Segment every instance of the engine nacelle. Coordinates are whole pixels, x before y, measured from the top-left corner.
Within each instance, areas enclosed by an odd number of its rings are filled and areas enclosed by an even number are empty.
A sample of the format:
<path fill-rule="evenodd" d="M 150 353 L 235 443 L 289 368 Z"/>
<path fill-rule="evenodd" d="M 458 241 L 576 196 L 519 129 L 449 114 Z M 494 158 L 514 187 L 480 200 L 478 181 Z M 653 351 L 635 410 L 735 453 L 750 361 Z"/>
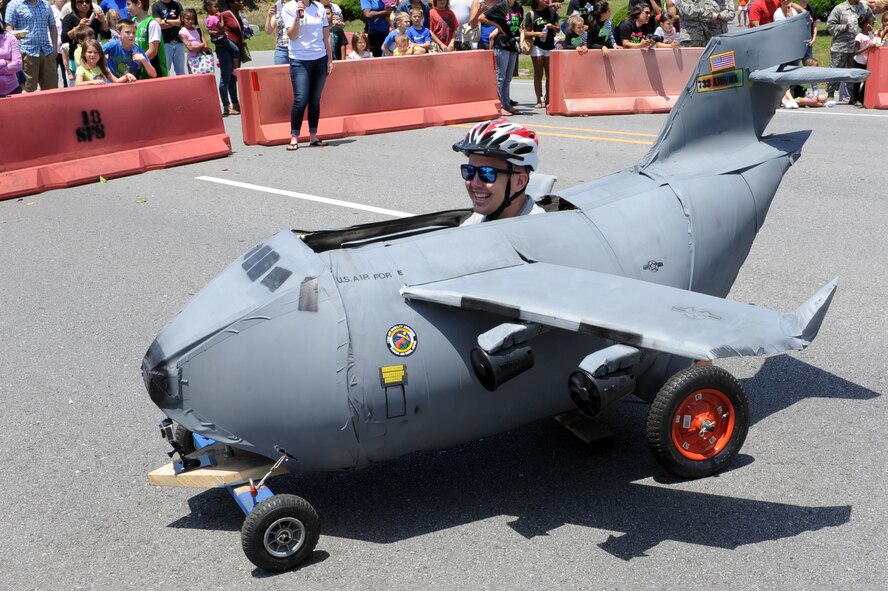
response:
<path fill-rule="evenodd" d="M 470 356 L 472 367 L 481 384 L 489 391 L 493 392 L 505 382 L 533 367 L 534 359 L 530 344 L 523 343 L 490 354 L 479 347 L 473 349 Z"/>
<path fill-rule="evenodd" d="M 572 400 L 582 414 L 591 418 L 596 418 L 608 407 L 634 391 L 636 387 L 634 365 L 641 359 L 641 352 L 633 347 L 622 345 L 614 345 L 587 356 L 582 362 L 578 369 L 571 374 L 568 381 L 569 392 Z"/>

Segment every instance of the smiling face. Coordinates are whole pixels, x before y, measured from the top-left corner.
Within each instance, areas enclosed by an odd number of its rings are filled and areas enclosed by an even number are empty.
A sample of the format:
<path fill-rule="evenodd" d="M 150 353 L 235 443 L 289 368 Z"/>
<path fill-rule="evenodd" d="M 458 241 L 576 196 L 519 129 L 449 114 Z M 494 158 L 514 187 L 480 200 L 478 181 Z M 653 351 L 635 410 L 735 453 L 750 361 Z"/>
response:
<path fill-rule="evenodd" d="M 94 68 L 98 63 L 100 58 L 100 54 L 94 46 L 90 46 L 85 49 L 84 54 L 84 59 L 87 64 L 90 68 Z"/>
<path fill-rule="evenodd" d="M 496 211 L 506 198 L 506 185 L 510 184 L 509 191 L 514 193 L 526 184 L 528 178 L 523 167 L 518 167 L 512 174 L 498 172 L 494 183 L 486 183 L 480 179 L 480 175 L 476 173 L 472 179 L 465 182 L 467 192 L 472 202 L 473 211 L 482 215 L 487 216 Z M 467 162 L 475 167 L 488 166 L 506 171 L 509 167 L 509 163 L 502 159 L 475 154 L 471 154 Z"/>

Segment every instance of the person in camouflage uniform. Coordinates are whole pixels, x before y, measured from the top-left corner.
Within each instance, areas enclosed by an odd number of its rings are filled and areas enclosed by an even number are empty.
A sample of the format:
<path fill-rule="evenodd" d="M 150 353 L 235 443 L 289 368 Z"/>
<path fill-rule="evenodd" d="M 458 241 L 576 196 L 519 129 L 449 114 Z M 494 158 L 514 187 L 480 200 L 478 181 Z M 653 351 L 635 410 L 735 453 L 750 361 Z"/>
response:
<path fill-rule="evenodd" d="M 830 50 L 830 67 L 839 68 L 854 68 L 853 58 L 856 36 L 860 31 L 858 24 L 860 18 L 866 16 L 873 17 L 873 12 L 866 3 L 859 0 L 848 0 L 835 6 L 827 19 L 827 29 L 832 38 Z M 839 82 L 829 82 L 827 86 L 827 93 L 831 98 L 839 86 Z"/>
<path fill-rule="evenodd" d="M 683 46 L 696 47 L 704 47 L 711 38 L 727 32 L 727 23 L 733 21 L 735 14 L 733 0 L 673 0 L 679 14 L 682 32 L 688 39 L 682 43 Z"/>

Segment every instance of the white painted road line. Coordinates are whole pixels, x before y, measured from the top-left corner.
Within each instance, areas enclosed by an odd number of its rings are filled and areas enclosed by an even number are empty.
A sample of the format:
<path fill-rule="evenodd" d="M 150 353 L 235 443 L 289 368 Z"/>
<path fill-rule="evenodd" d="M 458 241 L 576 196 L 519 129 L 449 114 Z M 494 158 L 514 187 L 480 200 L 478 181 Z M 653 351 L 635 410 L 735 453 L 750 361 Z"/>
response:
<path fill-rule="evenodd" d="M 411 217 L 415 214 L 405 212 L 381 208 L 373 206 L 316 196 L 258 185 L 231 180 L 207 176 L 197 176 L 196 179 L 245 189 L 268 193 L 336 206 L 349 208 L 399 218 Z"/>

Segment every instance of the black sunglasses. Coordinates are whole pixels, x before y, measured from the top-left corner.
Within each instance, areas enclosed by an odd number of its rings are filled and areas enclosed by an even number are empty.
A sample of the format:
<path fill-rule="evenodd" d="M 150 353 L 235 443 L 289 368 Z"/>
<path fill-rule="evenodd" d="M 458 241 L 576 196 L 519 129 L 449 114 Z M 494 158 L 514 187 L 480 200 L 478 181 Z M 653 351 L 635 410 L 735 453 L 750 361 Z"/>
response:
<path fill-rule="evenodd" d="M 512 171 L 504 169 L 500 169 L 489 166 L 476 166 L 468 164 L 464 164 L 460 166 L 462 178 L 466 181 L 471 181 L 475 177 L 476 173 L 482 182 L 487 183 L 495 183 L 497 178 L 497 173 L 510 174 Z"/>

